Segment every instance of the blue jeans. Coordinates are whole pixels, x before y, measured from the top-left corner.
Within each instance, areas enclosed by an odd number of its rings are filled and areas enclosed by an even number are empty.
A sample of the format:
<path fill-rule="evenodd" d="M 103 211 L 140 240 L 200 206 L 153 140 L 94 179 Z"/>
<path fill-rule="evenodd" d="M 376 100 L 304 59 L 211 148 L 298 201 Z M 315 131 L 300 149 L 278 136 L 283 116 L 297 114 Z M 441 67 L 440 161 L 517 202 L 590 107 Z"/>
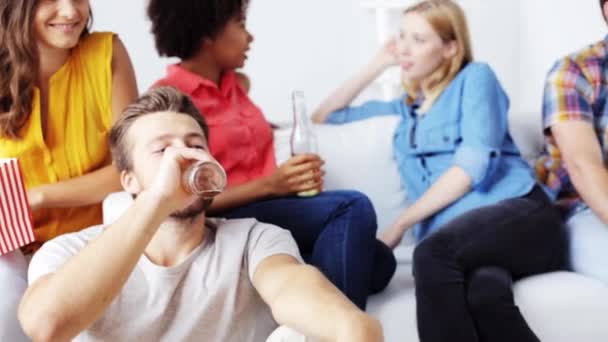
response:
<path fill-rule="evenodd" d="M 387 286 L 396 269 L 396 262 L 392 251 L 384 244 L 376 239 L 377 222 L 372 204 L 365 195 L 354 191 L 325 191 L 316 196 L 304 198 L 290 197 L 262 200 L 234 209 L 226 211 L 216 216 L 231 218 L 254 217 L 259 221 L 276 225 L 290 231 L 297 244 L 305 261 L 315 266 L 359 308 L 365 309 L 367 298 L 371 293 L 379 292 Z"/>

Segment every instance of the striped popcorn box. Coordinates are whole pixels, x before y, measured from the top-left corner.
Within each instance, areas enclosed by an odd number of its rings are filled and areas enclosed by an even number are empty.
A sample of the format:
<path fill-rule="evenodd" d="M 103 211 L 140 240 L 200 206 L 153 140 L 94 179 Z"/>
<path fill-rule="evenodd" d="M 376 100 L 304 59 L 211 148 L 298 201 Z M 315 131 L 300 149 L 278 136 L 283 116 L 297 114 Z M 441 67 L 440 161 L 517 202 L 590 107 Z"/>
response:
<path fill-rule="evenodd" d="M 15 157 L 11 159 L 0 159 L 0 255 L 3 255 L 28 244 L 35 240 L 32 223 L 31 213 L 28 202 L 22 174 L 20 170 L 19 163 Z"/>

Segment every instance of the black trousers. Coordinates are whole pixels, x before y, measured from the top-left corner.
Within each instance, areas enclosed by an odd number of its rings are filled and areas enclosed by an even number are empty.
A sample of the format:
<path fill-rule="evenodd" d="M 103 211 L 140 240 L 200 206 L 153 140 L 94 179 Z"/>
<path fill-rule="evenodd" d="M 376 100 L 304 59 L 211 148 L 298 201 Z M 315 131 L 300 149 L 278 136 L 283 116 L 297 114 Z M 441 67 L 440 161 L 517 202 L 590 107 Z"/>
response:
<path fill-rule="evenodd" d="M 454 342 L 517 342 L 540 341 L 527 324 L 514 302 L 512 287 L 513 281 L 524 277 L 565 268 L 567 257 L 567 240 L 563 222 L 557 210 L 539 187 L 535 187 L 528 195 L 470 211 L 452 220 L 435 233 L 422 240 L 414 252 L 414 266 L 417 306 L 417 323 L 421 342 L 449 341 Z"/>

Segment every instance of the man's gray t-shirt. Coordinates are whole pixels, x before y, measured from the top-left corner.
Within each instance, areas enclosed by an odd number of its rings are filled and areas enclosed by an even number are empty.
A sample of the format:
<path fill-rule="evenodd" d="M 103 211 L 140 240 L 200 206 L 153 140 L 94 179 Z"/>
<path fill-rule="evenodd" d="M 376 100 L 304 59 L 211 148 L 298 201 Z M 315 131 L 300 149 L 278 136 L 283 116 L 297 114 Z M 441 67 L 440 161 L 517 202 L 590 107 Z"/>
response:
<path fill-rule="evenodd" d="M 158 341 L 176 342 L 187 341 L 218 341 L 253 342 L 264 341 L 277 326 L 271 315 L 269 307 L 263 302 L 252 283 L 253 275 L 260 262 L 271 255 L 287 254 L 301 261 L 297 246 L 289 232 L 274 226 L 258 222 L 254 219 L 218 220 L 215 228 L 210 229 L 204 243 L 197 247 L 182 264 L 169 268 L 156 265 L 143 255 L 119 295 L 114 300 L 102 317 L 77 337 L 75 341 L 135 341 L 139 342 Z M 70 258 L 102 233 L 104 226 L 96 226 L 77 233 L 63 235 L 48 242 L 34 255 L 29 270 L 30 285 L 44 275 L 55 271 Z"/>

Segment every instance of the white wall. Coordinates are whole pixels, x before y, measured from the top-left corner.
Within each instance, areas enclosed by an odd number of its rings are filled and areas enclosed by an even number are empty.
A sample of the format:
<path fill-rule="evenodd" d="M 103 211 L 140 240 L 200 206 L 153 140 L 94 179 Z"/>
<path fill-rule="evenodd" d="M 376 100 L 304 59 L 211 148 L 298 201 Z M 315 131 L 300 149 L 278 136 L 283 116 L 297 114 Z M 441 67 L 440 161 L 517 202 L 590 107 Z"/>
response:
<path fill-rule="evenodd" d="M 522 34 L 519 48 L 520 60 L 521 65 L 519 91 L 512 95 L 518 98 L 518 110 L 523 111 L 541 111 L 543 85 L 546 74 L 557 59 L 563 57 L 603 38 L 608 33 L 607 26 L 603 19 L 597 0 L 521 0 L 520 22 Z"/>
<path fill-rule="evenodd" d="M 170 61 L 166 59 L 159 58 L 156 52 L 153 39 L 150 30 L 150 25 L 147 19 L 145 11 L 147 0 L 90 0 L 93 10 L 94 21 L 93 29 L 99 31 L 110 31 L 118 33 L 124 44 L 125 44 L 134 65 L 140 91 L 144 91 L 158 79 L 164 75 L 165 67 Z"/>
<path fill-rule="evenodd" d="M 251 59 L 245 69 L 253 80 L 252 96 L 271 120 L 282 122 L 290 120 L 289 92 L 294 89 L 302 89 L 307 96 L 310 108 L 314 107 L 331 91 L 368 61 L 378 48 L 374 11 L 362 9 L 358 0 L 318 0 L 296 1 L 266 0 L 252 3 L 249 19 L 249 25 L 257 40 L 250 54 Z M 470 17 L 469 21 L 476 58 L 490 62 L 510 93 L 515 93 L 519 82 L 519 66 L 512 62 L 518 60 L 519 25 L 514 25 L 520 13 L 520 1 L 478 0 L 459 0 Z M 365 98 L 381 96 L 379 86 L 374 86 L 361 96 Z M 391 32 L 397 33 L 398 29 L 396 21 Z M 281 13 L 280 17 L 270 13 Z"/>
<path fill-rule="evenodd" d="M 252 97 L 271 120 L 280 123 L 291 119 L 290 92 L 295 89 L 303 90 L 311 107 L 318 103 L 324 95 L 366 61 L 376 43 L 374 17 L 362 10 L 357 0 L 289 0 L 254 0 L 251 4 L 248 20 L 249 27 L 256 39 L 252 48 L 246 70 L 252 79 Z"/>
<path fill-rule="evenodd" d="M 521 30 L 518 21 L 521 3 L 529 0 L 512 0 L 508 1 L 496 0 L 460 0 L 459 2 L 467 15 L 475 59 L 490 64 L 498 76 L 507 92 L 511 95 L 515 92 L 520 81 L 518 71 L 520 66 L 518 62 L 518 41 L 521 34 Z M 512 103 L 518 101 L 511 96 Z"/>
<path fill-rule="evenodd" d="M 249 27 L 255 37 L 246 70 L 253 82 L 251 96 L 260 106 L 271 121 L 282 123 L 290 120 L 289 93 L 295 89 L 304 90 L 311 109 L 330 91 L 366 62 L 377 49 L 375 18 L 372 12 L 362 9 L 359 0 L 252 0 L 249 15 Z M 512 109 L 519 112 L 538 112 L 540 108 L 543 80 L 548 69 L 555 59 L 603 37 L 606 31 L 596 0 L 459 0 L 468 15 L 476 59 L 489 62 L 493 66 L 511 97 Z M 145 16 L 145 0 L 91 0 L 94 9 L 95 29 L 117 31 L 128 48 L 136 69 L 140 90 L 144 90 L 163 74 L 165 65 L 171 62 L 157 57 L 149 30 L 150 26 Z M 379 88 L 371 88 L 363 95 L 367 98 L 380 96 Z"/>

